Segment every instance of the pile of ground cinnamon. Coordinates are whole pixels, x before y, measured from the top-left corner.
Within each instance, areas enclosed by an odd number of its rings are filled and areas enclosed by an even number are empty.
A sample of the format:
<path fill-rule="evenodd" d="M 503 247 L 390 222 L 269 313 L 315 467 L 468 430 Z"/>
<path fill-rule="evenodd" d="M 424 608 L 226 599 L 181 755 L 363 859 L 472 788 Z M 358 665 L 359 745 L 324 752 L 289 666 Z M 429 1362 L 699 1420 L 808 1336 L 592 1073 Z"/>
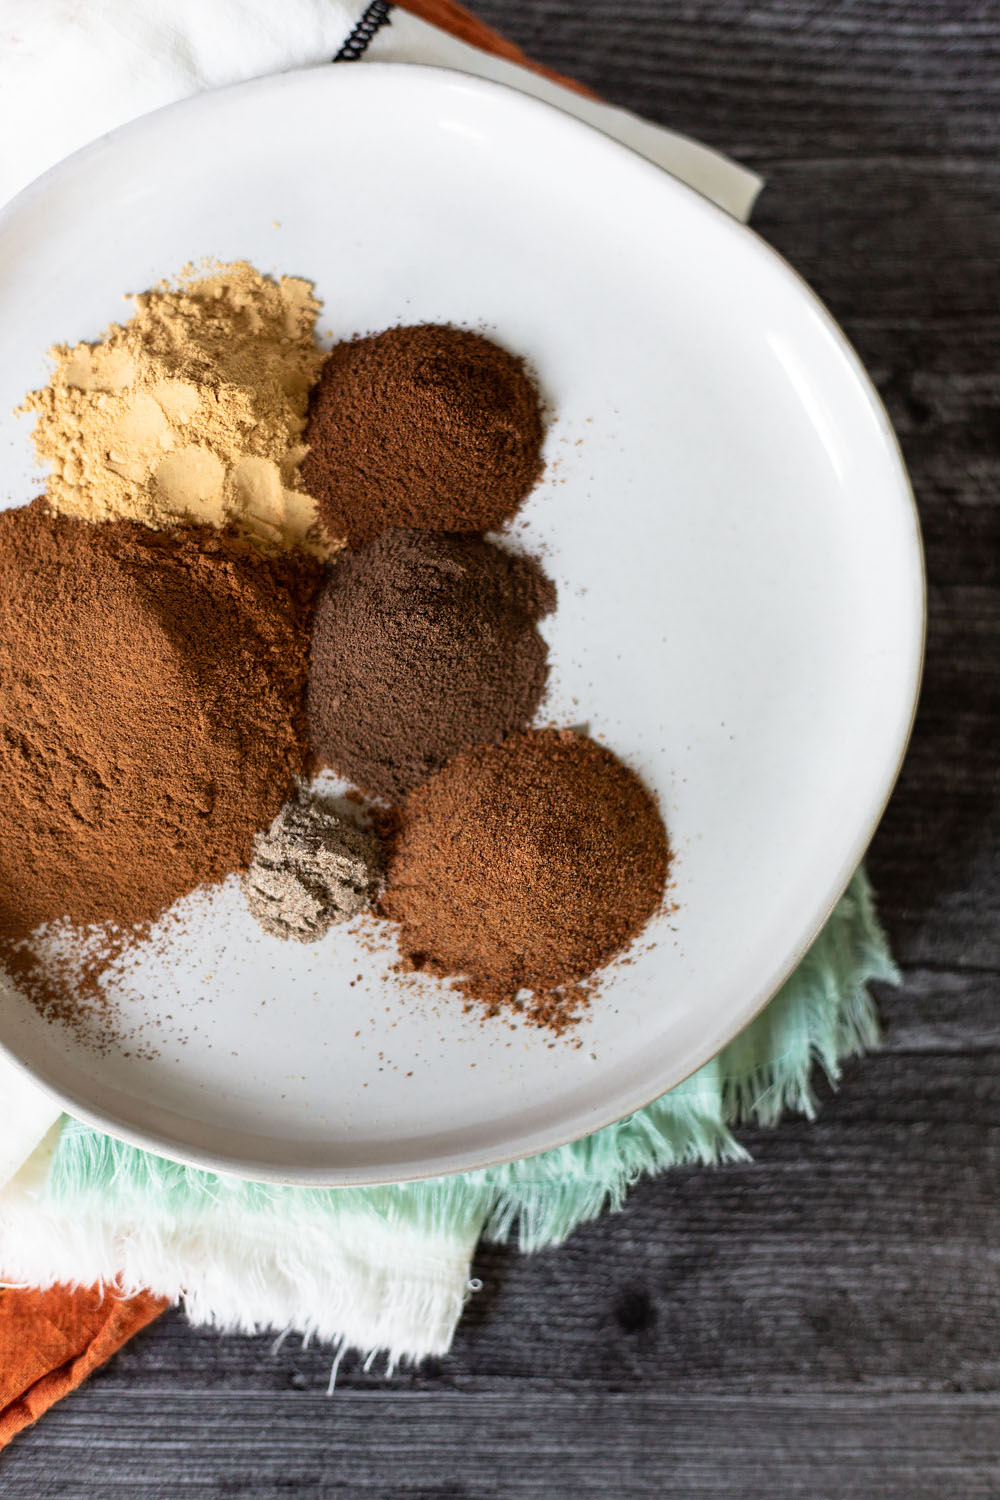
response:
<path fill-rule="evenodd" d="M 128 517 L 158 528 L 187 520 L 219 526 L 230 524 L 267 546 L 305 545 L 321 556 L 336 548 L 320 531 L 315 505 L 298 481 L 308 398 L 324 357 L 313 338 L 318 307 L 311 284 L 296 277 L 269 278 L 242 261 L 133 296 L 134 314 L 124 325 L 111 325 L 99 343 L 57 347 L 50 351 L 55 366 L 48 386 L 29 395 L 24 408 L 38 417 L 32 436 L 38 456 L 49 468 L 47 496 L 57 510 L 93 521 Z"/>
<path fill-rule="evenodd" d="M 0 938 L 14 942 L 49 921 L 132 924 L 153 918 L 179 896 L 248 864 L 256 831 L 269 825 L 303 773 L 305 734 L 304 695 L 312 601 L 319 582 L 319 566 L 300 553 L 269 558 L 245 541 L 203 526 L 160 532 L 129 522 L 88 523 L 52 513 L 42 500 L 0 514 Z"/>
<path fill-rule="evenodd" d="M 540 730 L 511 736 L 500 745 L 466 750 L 404 800 L 392 840 L 381 912 L 399 924 L 399 942 L 406 966 L 452 978 L 466 997 L 483 1002 L 491 1012 L 511 1004 L 556 1031 L 573 1021 L 587 993 L 580 983 L 628 946 L 663 901 L 668 862 L 666 833 L 655 802 L 634 773 L 596 742 L 568 731 Z"/>
<path fill-rule="evenodd" d="M 547 679 L 547 648 L 536 624 L 555 604 L 555 589 L 533 560 L 510 553 L 480 538 L 448 536 L 412 530 L 391 530 L 359 551 L 343 554 L 333 568 L 317 605 L 308 696 L 311 743 L 315 757 L 368 792 L 394 801 L 430 775 L 458 750 L 470 744 L 493 742 L 531 721 Z"/>
<path fill-rule="evenodd" d="M 509 520 L 540 477 L 543 430 L 537 389 L 522 359 L 483 336 L 444 325 L 394 327 L 377 334 L 340 343 L 331 351 L 311 400 L 306 439 L 310 447 L 302 466 L 303 483 L 317 500 L 327 531 L 356 546 L 368 541 L 388 527 L 418 527 L 441 532 L 486 532 Z"/>

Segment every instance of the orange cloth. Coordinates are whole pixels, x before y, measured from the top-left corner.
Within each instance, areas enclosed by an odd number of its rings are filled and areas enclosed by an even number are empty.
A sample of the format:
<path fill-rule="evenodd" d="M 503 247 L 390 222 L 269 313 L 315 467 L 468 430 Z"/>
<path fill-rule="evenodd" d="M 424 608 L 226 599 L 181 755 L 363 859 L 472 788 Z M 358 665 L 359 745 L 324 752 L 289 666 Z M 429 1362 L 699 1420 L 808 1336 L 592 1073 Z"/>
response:
<path fill-rule="evenodd" d="M 425 21 L 449 32 L 462 41 L 532 70 L 582 94 L 592 95 L 592 91 L 576 81 L 531 60 L 514 44 L 453 0 L 401 0 L 400 6 Z"/>
<path fill-rule="evenodd" d="M 62 1285 L 45 1292 L 28 1289 L 0 1289 L 0 1448 L 106 1360 L 135 1333 L 158 1316 L 168 1304 L 146 1292 L 127 1300 L 90 1288 L 73 1290 Z"/>
<path fill-rule="evenodd" d="M 72 1289 L 63 1286 L 47 1291 L 12 1289 L 0 1291 L 0 1448 L 89 1375 L 131 1337 L 158 1316 L 168 1304 L 146 1292 L 125 1301 L 94 1288 Z M 515 46 L 452 0 L 405 0 L 404 8 L 470 44 L 529 68 L 579 92 L 590 93 L 579 84 L 531 61 Z"/>

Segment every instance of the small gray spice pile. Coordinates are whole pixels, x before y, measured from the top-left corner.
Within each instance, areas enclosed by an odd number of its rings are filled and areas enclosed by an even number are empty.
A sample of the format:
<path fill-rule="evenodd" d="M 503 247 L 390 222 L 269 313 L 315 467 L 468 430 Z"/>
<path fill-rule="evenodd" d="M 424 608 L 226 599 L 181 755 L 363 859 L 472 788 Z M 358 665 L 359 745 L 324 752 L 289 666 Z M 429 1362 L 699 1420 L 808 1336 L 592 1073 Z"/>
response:
<path fill-rule="evenodd" d="M 266 932 L 281 938 L 309 942 L 318 940 L 336 922 L 348 920 L 370 906 L 381 885 L 382 857 L 378 839 L 332 812 L 317 799 L 304 795 L 299 801 L 286 803 L 267 832 L 255 836 L 253 860 L 243 877 L 243 887 L 251 912 Z"/>

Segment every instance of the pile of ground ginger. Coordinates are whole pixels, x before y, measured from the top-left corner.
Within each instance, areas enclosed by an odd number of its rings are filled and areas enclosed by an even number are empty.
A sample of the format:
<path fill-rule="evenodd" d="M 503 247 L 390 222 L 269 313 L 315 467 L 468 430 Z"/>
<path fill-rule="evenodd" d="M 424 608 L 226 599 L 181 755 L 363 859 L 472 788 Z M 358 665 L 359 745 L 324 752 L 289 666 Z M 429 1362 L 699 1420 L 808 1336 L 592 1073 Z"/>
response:
<path fill-rule="evenodd" d="M 89 520 L 132 519 L 160 530 L 184 521 L 236 528 L 257 542 L 279 548 L 300 545 L 324 558 L 338 547 L 321 529 L 314 501 L 301 488 L 299 475 L 309 396 L 326 356 L 314 340 L 318 306 L 310 282 L 291 276 L 268 278 L 245 261 L 199 270 L 188 268 L 175 283 L 132 296 L 134 314 L 125 324 L 113 324 L 98 343 L 57 346 L 49 352 L 54 364 L 49 384 L 28 396 L 23 409 L 38 418 L 32 436 L 39 459 L 50 467 L 46 498 L 57 511 Z"/>

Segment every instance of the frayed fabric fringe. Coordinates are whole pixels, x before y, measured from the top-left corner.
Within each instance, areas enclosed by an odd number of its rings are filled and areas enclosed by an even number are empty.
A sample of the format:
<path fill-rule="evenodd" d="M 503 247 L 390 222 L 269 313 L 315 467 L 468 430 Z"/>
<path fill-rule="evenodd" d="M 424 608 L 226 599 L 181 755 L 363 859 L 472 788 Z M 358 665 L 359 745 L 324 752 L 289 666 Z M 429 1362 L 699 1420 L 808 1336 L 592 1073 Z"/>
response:
<path fill-rule="evenodd" d="M 744 1122 L 772 1125 L 787 1111 L 814 1115 L 813 1068 L 836 1085 L 843 1060 L 877 1044 L 878 1023 L 868 983 L 898 981 L 863 871 L 859 871 L 815 943 L 777 995 L 754 1021 L 710 1063 L 648 1107 L 589 1137 L 534 1157 L 463 1175 L 369 1189 L 316 1189 L 247 1182 L 179 1165 L 117 1141 L 75 1121 L 65 1121 L 53 1154 L 40 1169 L 31 1162 L 0 1195 L 0 1251 L 4 1279 L 41 1285 L 103 1282 L 123 1293 L 144 1288 L 182 1302 L 192 1322 L 225 1330 L 296 1332 L 390 1362 L 446 1352 L 470 1290 L 470 1262 L 477 1240 L 516 1241 L 527 1252 L 558 1245 L 579 1225 L 620 1204 L 638 1179 L 678 1165 L 708 1165 L 749 1159 L 731 1131 Z"/>

